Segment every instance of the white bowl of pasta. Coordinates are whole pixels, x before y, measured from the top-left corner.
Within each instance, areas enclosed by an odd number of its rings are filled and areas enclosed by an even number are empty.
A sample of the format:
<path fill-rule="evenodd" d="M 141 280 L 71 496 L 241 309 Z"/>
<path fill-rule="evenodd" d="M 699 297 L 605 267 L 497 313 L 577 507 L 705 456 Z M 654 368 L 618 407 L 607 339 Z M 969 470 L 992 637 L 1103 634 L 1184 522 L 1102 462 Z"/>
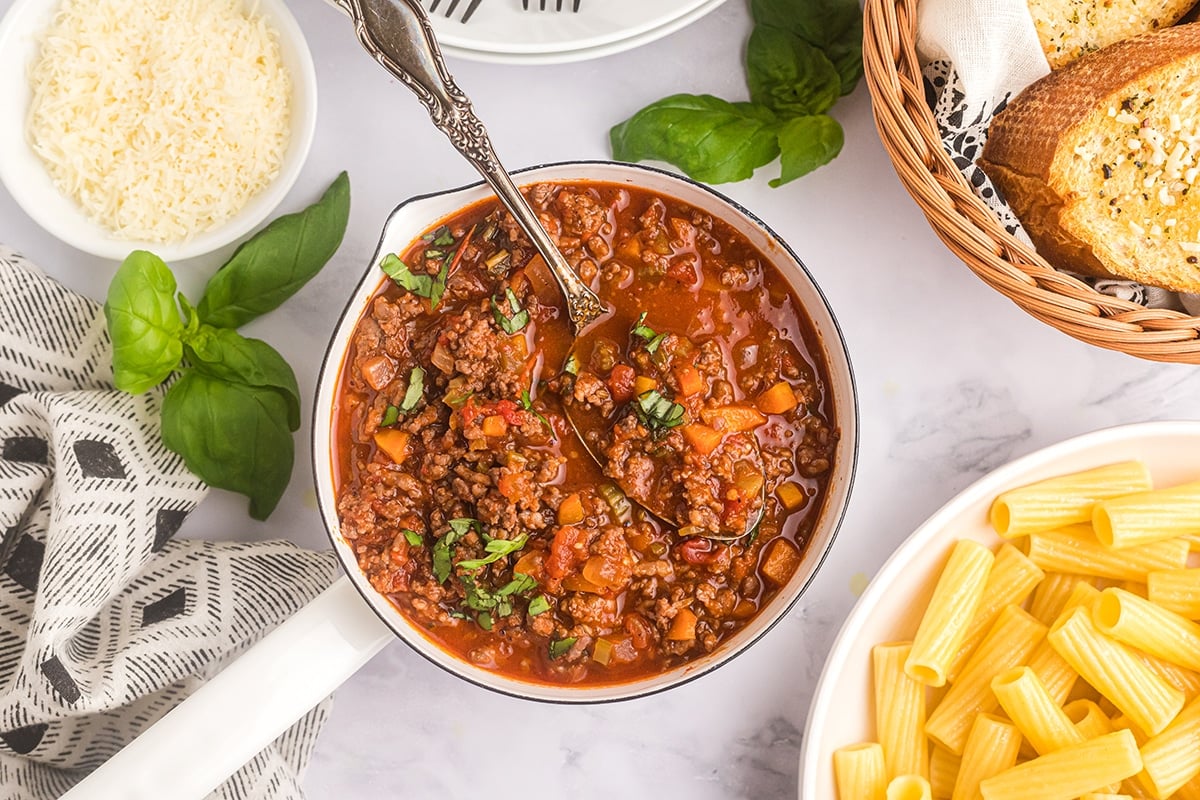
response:
<path fill-rule="evenodd" d="M 974 483 L 920 526 L 881 568 L 849 616 L 831 650 L 814 696 L 801 752 L 800 797 L 806 800 L 873 800 L 896 799 L 981 797 L 996 800 L 1088 797 L 1090 792 L 1187 800 L 1200 794 L 1200 587 L 1200 422 L 1156 422 L 1112 428 L 1070 439 L 1012 462 Z"/>

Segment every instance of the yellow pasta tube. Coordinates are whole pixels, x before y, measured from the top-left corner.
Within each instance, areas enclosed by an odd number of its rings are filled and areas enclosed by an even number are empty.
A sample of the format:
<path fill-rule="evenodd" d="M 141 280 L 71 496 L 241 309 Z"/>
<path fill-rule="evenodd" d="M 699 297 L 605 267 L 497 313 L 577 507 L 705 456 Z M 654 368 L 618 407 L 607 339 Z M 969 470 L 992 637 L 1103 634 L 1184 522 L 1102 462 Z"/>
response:
<path fill-rule="evenodd" d="M 1043 640 L 1034 649 L 1026 662 L 1038 677 L 1056 703 L 1065 704 L 1078 678 L 1078 673 L 1058 653 L 1047 641 Z"/>
<path fill-rule="evenodd" d="M 1122 589 L 1113 587 L 1103 591 L 1093 609 L 1093 617 L 1097 629 L 1116 640 L 1189 670 L 1200 670 L 1200 625 Z"/>
<path fill-rule="evenodd" d="M 1021 743 L 1021 737 L 1014 725 L 992 714 L 977 714 L 966 741 L 960 767 L 950 800 L 976 800 L 979 796 L 979 783 L 1015 765 Z"/>
<path fill-rule="evenodd" d="M 1111 720 L 1107 717 L 1096 703 L 1090 700 L 1082 699 L 1068 703 L 1063 707 L 1063 711 L 1071 722 L 1086 740 L 1114 731 Z"/>
<path fill-rule="evenodd" d="M 1085 737 L 1079 732 L 1063 710 L 1053 700 L 1029 667 L 1018 667 L 999 674 L 993 679 L 991 686 L 1001 707 L 1038 754 L 1043 755 L 1083 741 Z"/>
<path fill-rule="evenodd" d="M 886 800 L 932 800 L 930 784 L 926 778 L 915 775 L 906 775 L 894 778 L 887 786 L 886 795 Z"/>
<path fill-rule="evenodd" d="M 995 558 L 991 550 L 972 540 L 960 540 L 955 543 L 945 567 L 940 576 L 913 641 L 912 649 L 905 664 L 905 671 L 913 678 L 931 686 L 941 686 L 946 682 L 949 665 L 961 646 L 971 621 L 980 604 L 990 571 Z"/>
<path fill-rule="evenodd" d="M 1178 790 L 1175 795 L 1175 800 L 1200 800 L 1200 776 L 1198 776 Z"/>
<path fill-rule="evenodd" d="M 1084 580 L 1083 576 L 1070 573 L 1047 572 L 1034 591 L 1029 610 L 1035 618 L 1049 626 L 1057 619 L 1063 610 L 1068 598 L 1076 584 Z"/>
<path fill-rule="evenodd" d="M 997 550 L 979 606 L 968 628 L 963 641 L 948 670 L 948 680 L 952 681 L 956 679 L 970 654 L 982 639 L 1004 607 L 1011 604 L 1021 605 L 1046 574 L 1021 552 L 1010 544 L 1004 543 Z"/>
<path fill-rule="evenodd" d="M 860 743 L 836 749 L 833 755 L 835 778 L 839 800 L 885 800 L 887 783 L 886 772 L 882 745 L 876 743 Z"/>
<path fill-rule="evenodd" d="M 1092 508 L 1098 500 L 1148 490 L 1152 485 L 1148 469 L 1140 462 L 1131 461 L 1108 465 L 1080 472 L 1051 478 L 1004 492 L 995 499 L 990 511 L 990 520 L 997 533 L 1005 539 L 1091 520 Z"/>
<path fill-rule="evenodd" d="M 1186 702 L 1200 695 L 1200 673 L 1189 670 L 1172 663 L 1148 654 L 1139 650 L 1134 650 L 1135 656 L 1170 685 L 1183 693 Z"/>
<path fill-rule="evenodd" d="M 953 754 L 939 746 L 934 746 L 931 751 L 930 760 L 929 777 L 933 798 L 943 800 L 950 800 L 961 765 L 961 757 Z"/>
<path fill-rule="evenodd" d="M 1047 639 L 1065 660 L 1089 683 L 1147 733 L 1154 735 L 1161 731 L 1183 707 L 1184 693 L 1172 687 L 1139 660 L 1128 648 L 1097 631 L 1086 608 L 1080 606 L 1048 633 Z"/>
<path fill-rule="evenodd" d="M 1017 606 L 1007 606 L 1001 613 L 992 628 L 968 661 L 959 677 L 930 715 L 924 730 L 934 741 L 953 753 L 961 755 L 975 714 L 993 711 L 998 705 L 990 686 L 992 679 L 1001 672 L 1024 663 L 1045 635 L 1047 628 Z"/>
<path fill-rule="evenodd" d="M 1200 699 L 1188 705 L 1165 729 L 1147 741 L 1141 748 L 1144 772 L 1142 777 L 1158 800 L 1164 800 L 1200 774 Z"/>
<path fill-rule="evenodd" d="M 1138 773 L 1143 765 L 1132 733 L 1123 730 L 1085 741 L 1017 765 L 982 782 L 980 788 L 983 800 L 1072 800 L 1085 793 L 1113 784 Z"/>
<path fill-rule="evenodd" d="M 1118 580 L 1144 580 L 1146 574 L 1152 571 L 1181 568 L 1186 565 L 1188 550 L 1187 542 L 1176 538 L 1118 550 L 1105 546 L 1099 542 L 1089 525 L 1073 525 L 1065 528 L 1031 535 L 1028 540 L 1028 557 L 1046 572 L 1073 572 Z"/>
<path fill-rule="evenodd" d="M 872 649 L 876 726 L 876 737 L 882 746 L 889 780 L 900 775 L 910 774 L 928 776 L 928 744 L 923 731 L 926 721 L 925 686 L 905 673 L 904 665 L 911 651 L 911 642 L 878 644 Z"/>
<path fill-rule="evenodd" d="M 1200 620 L 1200 568 L 1151 572 L 1147 577 L 1148 591 L 1148 599 L 1166 609 L 1192 620 Z"/>
<path fill-rule="evenodd" d="M 1200 532 L 1200 481 L 1169 488 L 1109 498 L 1096 503 L 1093 509 L 1092 524 L 1098 540 L 1107 546 L 1121 549 Z"/>

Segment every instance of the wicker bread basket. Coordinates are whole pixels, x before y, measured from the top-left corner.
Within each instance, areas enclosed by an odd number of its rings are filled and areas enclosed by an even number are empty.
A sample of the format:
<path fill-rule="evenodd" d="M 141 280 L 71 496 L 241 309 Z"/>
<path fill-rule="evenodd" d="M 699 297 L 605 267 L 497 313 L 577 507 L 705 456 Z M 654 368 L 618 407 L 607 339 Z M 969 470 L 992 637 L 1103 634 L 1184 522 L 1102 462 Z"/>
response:
<path fill-rule="evenodd" d="M 917 0 L 865 0 L 863 60 L 865 77 L 870 92 L 879 135 L 901 180 L 945 244 L 981 278 L 1037 318 L 1084 342 L 1156 361 L 1200 364 L 1200 318 L 1167 309 L 1154 309 L 1101 294 L 1084 283 L 1058 271 L 1031 249 L 1009 234 L 983 202 L 976 197 L 942 145 L 932 113 L 928 107 L 915 48 Z"/>

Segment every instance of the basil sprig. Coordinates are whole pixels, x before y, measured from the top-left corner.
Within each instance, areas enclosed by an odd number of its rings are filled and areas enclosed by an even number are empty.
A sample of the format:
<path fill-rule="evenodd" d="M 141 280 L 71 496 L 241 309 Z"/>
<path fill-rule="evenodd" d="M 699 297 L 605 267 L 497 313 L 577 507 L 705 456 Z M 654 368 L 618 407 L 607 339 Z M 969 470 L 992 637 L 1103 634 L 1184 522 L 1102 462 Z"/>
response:
<path fill-rule="evenodd" d="M 634 409 L 639 420 L 653 431 L 669 429 L 682 424 L 685 420 L 685 410 L 683 406 L 670 400 L 656 390 L 649 390 L 637 396 Z"/>
<path fill-rule="evenodd" d="M 745 50 L 746 76 L 751 102 L 732 103 L 709 95 L 676 94 L 649 105 L 609 131 L 613 155 L 618 161 L 659 160 L 670 162 L 698 181 L 717 183 L 747 179 L 758 168 L 781 156 L 781 176 L 769 182 L 776 187 L 831 161 L 840 152 L 845 137 L 839 124 L 827 114 L 838 98 L 851 92 L 862 74 L 862 15 L 857 0 L 751 0 L 751 10 L 756 23 Z"/>
<path fill-rule="evenodd" d="M 649 312 L 642 311 L 637 321 L 630 331 L 631 335 L 641 338 L 645 343 L 645 349 L 651 354 L 655 353 L 665 338 L 666 333 L 658 333 L 644 323 Z"/>
<path fill-rule="evenodd" d="M 194 306 L 179 292 L 172 271 L 156 254 L 135 250 L 121 264 L 109 285 L 104 310 L 113 347 L 113 378 L 116 388 L 137 395 L 163 383 L 177 368 L 181 374 L 164 395 L 161 412 L 163 443 L 184 460 L 187 467 L 208 484 L 248 496 L 250 514 L 255 519 L 266 519 L 274 509 L 289 483 L 294 457 L 292 433 L 300 427 L 300 396 L 295 374 L 284 358 L 266 342 L 241 336 L 233 329 L 278 306 L 302 287 L 327 262 L 342 240 L 349 214 L 349 182 L 342 172 L 317 203 L 298 213 L 282 216 L 240 246 L 209 282 L 199 304 Z"/>
<path fill-rule="evenodd" d="M 380 268 L 400 286 L 418 296 L 429 299 L 431 310 L 436 309 L 440 303 L 447 286 L 449 271 L 457 250 L 438 249 L 453 246 L 456 241 L 445 225 L 425 235 L 421 238 L 431 245 L 424 250 L 422 255 L 428 259 L 440 259 L 440 267 L 435 276 L 414 273 L 396 254 L 388 254 L 380 261 Z"/>
<path fill-rule="evenodd" d="M 522 307 L 511 287 L 504 289 L 509 310 L 507 312 L 497 303 L 495 297 L 491 298 L 491 306 L 494 318 L 498 326 L 507 334 L 512 335 L 524 329 L 530 321 L 530 314 L 528 310 Z"/>

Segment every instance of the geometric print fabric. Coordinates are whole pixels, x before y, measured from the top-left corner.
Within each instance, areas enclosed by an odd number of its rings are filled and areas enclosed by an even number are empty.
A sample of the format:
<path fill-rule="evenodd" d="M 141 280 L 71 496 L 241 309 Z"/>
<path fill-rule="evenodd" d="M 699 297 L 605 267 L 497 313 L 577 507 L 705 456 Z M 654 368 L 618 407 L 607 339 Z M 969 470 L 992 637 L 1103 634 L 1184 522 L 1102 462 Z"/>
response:
<path fill-rule="evenodd" d="M 40 800 L 56 797 L 138 735 L 238 653 L 329 586 L 338 571 L 334 555 L 303 550 L 286 541 L 243 543 L 173 539 L 174 535 L 208 490 L 162 443 L 158 424 L 163 388 L 132 396 L 112 389 L 110 345 L 101 306 L 66 289 L 0 245 L 0 798 Z M 213 793 L 218 798 L 301 798 L 299 779 L 328 710 L 328 701 L 315 709 Z"/>

